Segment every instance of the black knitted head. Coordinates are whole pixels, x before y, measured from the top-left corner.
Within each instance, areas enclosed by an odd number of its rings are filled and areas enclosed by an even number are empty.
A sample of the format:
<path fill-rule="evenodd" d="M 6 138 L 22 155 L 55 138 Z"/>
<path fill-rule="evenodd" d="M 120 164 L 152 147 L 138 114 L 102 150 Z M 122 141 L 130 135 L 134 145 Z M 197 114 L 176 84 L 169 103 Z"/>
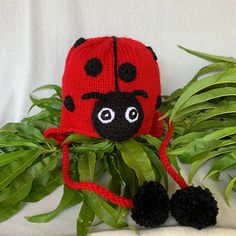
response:
<path fill-rule="evenodd" d="M 218 212 L 217 203 L 216 201 L 208 189 L 202 189 L 200 186 L 196 187 L 190 186 L 183 189 L 176 191 L 173 195 L 170 201 L 171 215 L 177 220 L 180 225 L 195 227 L 195 228 L 200 229 L 216 224 L 216 219 Z"/>
<path fill-rule="evenodd" d="M 92 120 L 94 127 L 98 133 L 101 137 L 113 140 L 120 141 L 128 139 L 136 134 L 142 123 L 144 115 L 143 110 L 140 104 L 136 98 L 132 93 L 120 92 L 111 92 L 104 95 L 102 99 L 97 101 L 94 108 L 92 115 Z"/>
<path fill-rule="evenodd" d="M 166 191 L 163 186 L 159 183 L 150 181 L 151 182 L 145 182 L 143 186 L 139 187 L 138 191 L 135 196 L 133 200 L 134 208 L 131 209 L 132 214 L 131 215 L 132 219 L 138 224 L 142 226 L 154 228 L 164 223 L 168 217 L 169 215 L 169 198 Z"/>

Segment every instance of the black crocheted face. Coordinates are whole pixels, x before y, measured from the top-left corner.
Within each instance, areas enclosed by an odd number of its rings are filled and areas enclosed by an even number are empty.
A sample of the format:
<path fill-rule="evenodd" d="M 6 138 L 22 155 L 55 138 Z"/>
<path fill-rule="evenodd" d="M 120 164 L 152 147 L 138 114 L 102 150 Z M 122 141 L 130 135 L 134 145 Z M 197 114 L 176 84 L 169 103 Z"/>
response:
<path fill-rule="evenodd" d="M 144 115 L 142 107 L 138 101 L 132 93 L 120 92 L 111 92 L 104 95 L 103 99 L 99 100 L 95 103 L 94 109 L 92 115 L 92 119 L 93 125 L 96 130 L 101 137 L 117 141 L 127 140 L 136 134 L 142 123 Z"/>

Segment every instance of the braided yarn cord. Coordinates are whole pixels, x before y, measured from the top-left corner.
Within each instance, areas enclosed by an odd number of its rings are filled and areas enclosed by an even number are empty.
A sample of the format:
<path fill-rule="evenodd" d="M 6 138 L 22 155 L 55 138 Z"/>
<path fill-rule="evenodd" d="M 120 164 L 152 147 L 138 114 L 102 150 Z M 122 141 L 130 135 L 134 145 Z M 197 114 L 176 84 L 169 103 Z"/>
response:
<path fill-rule="evenodd" d="M 69 165 L 69 148 L 68 144 L 64 144 L 62 148 L 63 148 L 63 168 L 63 175 L 64 183 L 69 187 L 73 189 L 75 189 L 88 190 L 94 192 L 103 197 L 107 199 L 111 202 L 118 205 L 128 208 L 132 208 L 133 204 L 132 199 L 128 199 L 123 197 L 121 197 L 115 194 L 103 187 L 95 183 L 91 182 L 75 182 L 70 178 Z"/>
<path fill-rule="evenodd" d="M 160 147 L 159 153 L 160 157 L 160 159 L 163 165 L 169 174 L 176 182 L 181 188 L 185 188 L 188 186 L 187 184 L 181 175 L 178 174 L 171 165 L 168 159 L 167 152 L 166 154 L 167 148 L 167 147 L 172 136 L 172 135 L 174 128 L 173 124 L 171 123 L 169 123 L 169 118 L 166 118 L 165 121 L 167 122 L 168 126 L 168 130 L 164 140 L 163 141 Z"/>

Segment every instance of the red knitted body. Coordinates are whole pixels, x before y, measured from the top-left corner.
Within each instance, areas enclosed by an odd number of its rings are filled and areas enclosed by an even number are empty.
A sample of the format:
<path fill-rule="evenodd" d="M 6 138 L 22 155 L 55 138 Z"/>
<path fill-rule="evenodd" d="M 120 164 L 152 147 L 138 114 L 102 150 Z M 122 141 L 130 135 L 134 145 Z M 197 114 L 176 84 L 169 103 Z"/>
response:
<path fill-rule="evenodd" d="M 99 135 L 94 128 L 92 124 L 91 118 L 96 99 L 85 100 L 81 99 L 83 94 L 95 91 L 102 93 L 107 93 L 115 90 L 114 75 L 114 61 L 113 42 L 112 37 L 101 37 L 99 38 L 87 39 L 84 43 L 77 47 L 72 47 L 67 58 L 62 82 L 63 92 L 63 100 L 68 95 L 72 97 L 75 104 L 75 108 L 74 112 L 70 112 L 63 105 L 62 112 L 60 130 L 64 132 L 74 132 L 88 136 L 95 137 L 99 137 Z M 118 67 L 125 62 L 129 62 L 135 65 L 137 70 L 137 74 L 135 80 L 131 82 L 125 82 L 118 78 L 119 88 L 121 92 L 130 92 L 141 89 L 147 91 L 148 95 L 148 99 L 141 97 L 137 97 L 144 111 L 144 119 L 140 128 L 135 136 L 142 134 L 149 134 L 155 114 L 156 101 L 160 93 L 160 80 L 159 71 L 157 63 L 153 58 L 151 51 L 149 50 L 141 43 L 132 39 L 126 38 L 117 38 L 117 61 Z M 96 58 L 100 59 L 103 66 L 102 71 L 98 76 L 94 77 L 87 75 L 84 66 L 90 58 Z"/>

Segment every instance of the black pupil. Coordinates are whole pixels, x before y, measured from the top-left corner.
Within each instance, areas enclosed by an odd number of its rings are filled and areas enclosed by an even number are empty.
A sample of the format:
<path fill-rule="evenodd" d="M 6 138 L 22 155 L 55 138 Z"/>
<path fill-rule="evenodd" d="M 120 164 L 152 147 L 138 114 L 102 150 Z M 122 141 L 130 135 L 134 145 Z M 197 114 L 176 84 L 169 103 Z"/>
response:
<path fill-rule="evenodd" d="M 132 109 L 131 111 L 130 109 L 129 115 L 130 119 L 135 119 L 136 118 L 138 113 L 136 109 Z"/>
<path fill-rule="evenodd" d="M 111 119 L 111 115 L 110 111 L 106 110 L 102 112 L 101 116 L 102 120 L 107 120 Z"/>

